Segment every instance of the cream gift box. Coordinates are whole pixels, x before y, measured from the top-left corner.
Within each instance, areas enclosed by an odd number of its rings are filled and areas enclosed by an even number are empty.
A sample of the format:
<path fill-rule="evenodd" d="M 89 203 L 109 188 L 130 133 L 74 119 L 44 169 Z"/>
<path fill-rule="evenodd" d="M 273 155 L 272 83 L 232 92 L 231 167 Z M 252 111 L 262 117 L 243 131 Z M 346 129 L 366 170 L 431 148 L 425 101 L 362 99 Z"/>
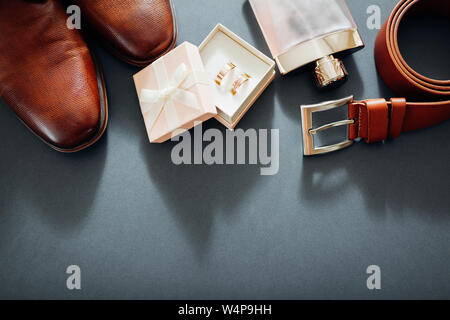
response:
<path fill-rule="evenodd" d="M 189 43 L 185 42 L 138 73 L 134 75 L 134 79 L 148 135 L 150 142 L 163 142 L 182 132 L 191 128 L 196 124 L 208 120 L 217 114 L 210 86 L 197 47 Z"/>
<path fill-rule="evenodd" d="M 239 121 L 274 78 L 275 74 L 275 62 L 263 54 L 219 23 L 198 48 L 186 41 L 138 73 L 134 75 L 134 79 L 146 127 L 150 142 L 163 142 L 191 128 L 195 125 L 214 117 L 228 128 L 233 129 Z M 229 72 L 219 87 L 215 82 L 216 77 L 227 62 L 233 62 L 237 67 Z M 231 94 L 231 87 L 233 83 L 242 73 L 247 73 L 252 77 L 239 88 L 236 95 Z"/>

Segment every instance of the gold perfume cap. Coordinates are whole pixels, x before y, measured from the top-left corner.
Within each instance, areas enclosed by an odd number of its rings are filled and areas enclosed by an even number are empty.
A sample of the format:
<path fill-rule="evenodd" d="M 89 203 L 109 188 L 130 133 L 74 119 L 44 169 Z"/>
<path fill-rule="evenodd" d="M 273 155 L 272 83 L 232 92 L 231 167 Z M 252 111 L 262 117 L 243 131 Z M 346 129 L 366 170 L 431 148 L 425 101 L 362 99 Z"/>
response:
<path fill-rule="evenodd" d="M 317 83 L 319 87 L 325 87 L 331 84 L 341 80 L 345 79 L 348 75 L 347 71 L 341 60 L 332 56 L 334 55 L 328 55 L 316 61 L 316 66 L 314 71 Z"/>

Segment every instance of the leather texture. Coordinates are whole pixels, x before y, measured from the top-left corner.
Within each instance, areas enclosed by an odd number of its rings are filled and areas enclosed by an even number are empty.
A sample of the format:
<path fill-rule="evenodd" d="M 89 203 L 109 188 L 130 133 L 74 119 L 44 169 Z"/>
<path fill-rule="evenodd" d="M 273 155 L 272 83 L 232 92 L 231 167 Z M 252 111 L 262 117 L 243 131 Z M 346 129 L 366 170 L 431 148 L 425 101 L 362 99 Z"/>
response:
<path fill-rule="evenodd" d="M 100 36 L 103 41 L 114 54 L 123 60 L 129 63 L 140 66 L 147 65 L 172 48 L 176 44 L 177 33 L 176 20 L 171 0 L 79 0 L 71 0 L 70 3 L 78 5 L 81 9 L 82 16 L 88 23 L 92 32 Z"/>
<path fill-rule="evenodd" d="M 73 152 L 83 149 L 98 140 L 105 130 L 107 121 L 107 107 L 102 78 L 98 73 L 86 43 L 78 31 L 68 29 L 66 25 L 67 15 L 64 8 L 59 2 L 52 0 L 29 1 L 23 0 L 0 0 L 0 95 L 27 127 L 40 138 L 56 150 L 64 152 Z"/>
<path fill-rule="evenodd" d="M 401 0 L 397 5 L 380 31 L 375 44 L 375 58 L 378 71 L 380 75 L 389 87 L 398 94 L 406 97 L 412 101 L 424 101 L 429 100 L 433 102 L 408 102 L 403 98 L 397 98 L 387 102 L 383 99 L 360 101 L 349 104 L 349 118 L 355 120 L 355 124 L 349 126 L 349 139 L 363 138 L 367 143 L 383 141 L 389 138 L 396 138 L 403 132 L 425 128 L 442 122 L 450 118 L 450 80 L 434 80 L 419 74 L 410 67 L 402 57 L 397 40 L 398 29 L 402 21 L 410 15 L 430 14 L 439 14 L 450 18 L 450 1 L 434 0 Z"/>

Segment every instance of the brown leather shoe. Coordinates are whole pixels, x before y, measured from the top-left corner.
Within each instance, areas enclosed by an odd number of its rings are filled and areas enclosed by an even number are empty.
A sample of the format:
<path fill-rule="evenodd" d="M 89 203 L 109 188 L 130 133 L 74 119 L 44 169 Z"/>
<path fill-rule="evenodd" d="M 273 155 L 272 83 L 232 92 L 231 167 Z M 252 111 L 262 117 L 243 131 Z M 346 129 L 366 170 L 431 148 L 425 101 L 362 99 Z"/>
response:
<path fill-rule="evenodd" d="M 175 13 L 173 6 L 172 0 L 79 0 L 71 0 L 65 3 L 76 4 L 81 8 L 82 21 L 88 20 L 91 31 L 99 35 L 107 47 L 118 57 L 128 63 L 139 66 L 143 66 L 147 65 L 174 47 L 177 37 L 177 27 Z"/>
<path fill-rule="evenodd" d="M 107 103 L 105 87 L 100 69 L 95 63 L 84 40 L 78 30 L 69 30 L 66 25 L 67 15 L 63 6 L 54 0 L 0 0 L 0 95 L 13 110 L 22 122 L 35 134 L 54 149 L 63 152 L 75 152 L 90 146 L 102 136 L 107 124 Z"/>

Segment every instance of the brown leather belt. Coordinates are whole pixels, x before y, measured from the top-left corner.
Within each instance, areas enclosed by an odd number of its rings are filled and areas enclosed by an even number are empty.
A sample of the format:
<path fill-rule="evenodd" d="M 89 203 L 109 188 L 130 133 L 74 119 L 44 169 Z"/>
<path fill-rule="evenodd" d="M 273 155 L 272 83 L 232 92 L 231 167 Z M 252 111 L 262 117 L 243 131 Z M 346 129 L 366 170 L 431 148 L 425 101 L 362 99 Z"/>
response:
<path fill-rule="evenodd" d="M 378 34 L 375 45 L 375 60 L 379 74 L 390 88 L 399 95 L 405 96 L 414 101 L 419 100 L 429 100 L 435 102 L 407 102 L 405 98 L 398 98 L 392 99 L 388 102 L 384 99 L 374 99 L 359 101 L 354 101 L 352 96 L 339 100 L 312 105 L 302 106 L 303 137 L 304 155 L 313 155 L 331 152 L 350 146 L 356 138 L 362 138 L 368 143 L 378 142 L 391 138 L 396 138 L 403 132 L 420 129 L 440 123 L 450 118 L 450 80 L 443 81 L 431 79 L 416 72 L 405 62 L 399 50 L 397 35 L 401 20 L 410 14 L 439 13 L 450 17 L 450 0 L 401 0 L 394 9 Z M 349 135 L 348 140 L 331 146 L 315 147 L 314 142 L 314 135 L 319 132 L 330 128 L 343 125 L 349 125 Z M 336 122 L 317 128 L 312 129 L 312 113 L 342 106 L 348 104 L 348 119 Z"/>

